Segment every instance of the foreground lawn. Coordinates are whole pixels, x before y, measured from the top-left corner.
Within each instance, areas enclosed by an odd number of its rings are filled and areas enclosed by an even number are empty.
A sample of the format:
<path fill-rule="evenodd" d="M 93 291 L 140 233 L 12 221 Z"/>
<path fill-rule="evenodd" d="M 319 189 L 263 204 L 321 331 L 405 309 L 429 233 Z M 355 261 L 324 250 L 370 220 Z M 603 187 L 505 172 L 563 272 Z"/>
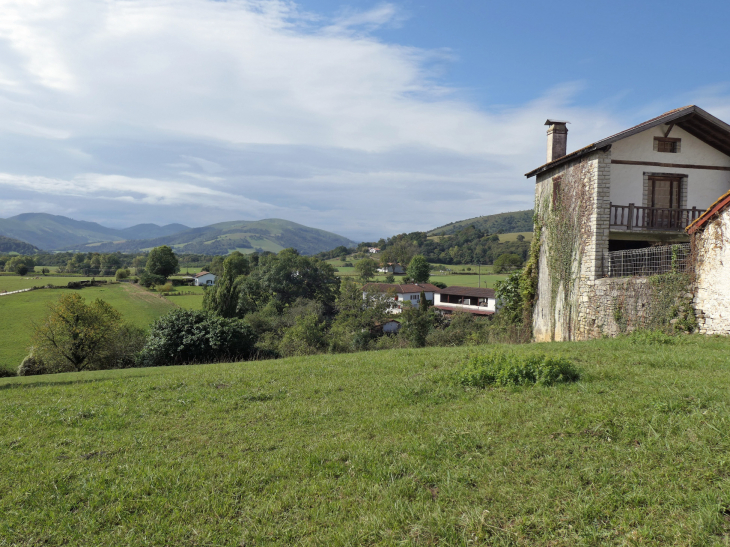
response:
<path fill-rule="evenodd" d="M 48 315 L 48 303 L 55 301 L 69 289 L 42 289 L 23 293 L 0 296 L 0 317 L 4 318 L 0 332 L 0 368 L 16 369 L 28 352 L 33 330 L 33 323 L 39 323 Z M 174 303 L 139 287 L 128 284 L 114 284 L 104 286 L 84 288 L 78 291 L 88 302 L 98 298 L 105 300 L 122 314 L 125 320 L 140 327 L 146 327 L 157 318 L 175 308 Z"/>
<path fill-rule="evenodd" d="M 73 374 L 0 380 L 0 545 L 568 545 L 727 545 L 729 540 L 730 451 L 730 341 L 695 337 L 677 345 L 632 345 L 622 340 L 517 347 L 519 353 L 542 351 L 572 358 L 584 373 L 581 382 L 549 388 L 474 390 L 457 387 L 447 377 L 469 353 L 487 348 L 454 348 L 392 351 L 245 363 Z"/>

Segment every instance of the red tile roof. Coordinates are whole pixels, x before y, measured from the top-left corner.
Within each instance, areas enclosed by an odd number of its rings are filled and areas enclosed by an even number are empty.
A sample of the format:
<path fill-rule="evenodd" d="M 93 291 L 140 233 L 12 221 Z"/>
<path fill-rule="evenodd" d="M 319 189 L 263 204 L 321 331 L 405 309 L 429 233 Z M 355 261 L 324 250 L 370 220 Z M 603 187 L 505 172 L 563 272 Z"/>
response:
<path fill-rule="evenodd" d="M 686 228 L 687 234 L 692 234 L 704 228 L 705 225 L 713 218 L 727 208 L 730 203 L 730 191 L 728 191 L 719 198 L 701 215 Z"/>
<path fill-rule="evenodd" d="M 370 290 L 381 292 L 386 292 L 389 290 L 394 289 L 397 293 L 402 294 L 426 292 L 436 292 L 440 289 L 434 285 L 428 283 L 410 284 L 397 284 L 375 283 L 370 283 L 363 286 L 363 291 L 366 292 Z"/>

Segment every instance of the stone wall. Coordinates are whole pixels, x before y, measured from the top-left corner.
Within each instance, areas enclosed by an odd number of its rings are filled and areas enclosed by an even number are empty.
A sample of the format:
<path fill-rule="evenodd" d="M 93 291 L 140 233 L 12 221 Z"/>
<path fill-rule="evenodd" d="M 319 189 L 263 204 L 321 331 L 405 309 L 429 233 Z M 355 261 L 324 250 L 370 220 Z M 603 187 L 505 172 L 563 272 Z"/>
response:
<path fill-rule="evenodd" d="M 588 214 L 581 232 L 580 241 L 574 241 L 576 248 L 569 287 L 562 281 L 555 290 L 554 272 L 550 272 L 550 250 L 548 231 L 543 228 L 538 271 L 538 285 L 536 302 L 533 311 L 533 334 L 536 341 L 580 340 L 591 337 L 597 321 L 590 304 L 595 294 L 595 282 L 603 276 L 603 256 L 608 248 L 610 205 L 610 172 L 611 150 L 595 151 L 583 159 L 557 168 L 537 176 L 535 209 L 545 217 L 554 214 L 551 208 L 556 178 L 563 182 L 580 183 L 586 189 Z M 565 290 L 571 291 L 566 299 Z"/>
<path fill-rule="evenodd" d="M 715 219 L 708 223 L 704 230 L 694 235 L 693 248 L 695 255 L 695 291 L 693 303 L 700 333 L 730 335 L 730 211 L 725 210 Z"/>

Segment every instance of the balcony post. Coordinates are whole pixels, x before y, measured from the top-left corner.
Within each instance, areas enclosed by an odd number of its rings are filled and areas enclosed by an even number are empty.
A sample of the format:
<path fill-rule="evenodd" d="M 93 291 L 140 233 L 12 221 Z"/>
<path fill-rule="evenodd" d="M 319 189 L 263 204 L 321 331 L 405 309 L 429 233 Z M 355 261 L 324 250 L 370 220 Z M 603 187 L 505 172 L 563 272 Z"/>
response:
<path fill-rule="evenodd" d="M 628 208 L 629 208 L 627 226 L 627 231 L 631 231 L 633 227 L 634 207 L 634 203 L 629 203 Z"/>

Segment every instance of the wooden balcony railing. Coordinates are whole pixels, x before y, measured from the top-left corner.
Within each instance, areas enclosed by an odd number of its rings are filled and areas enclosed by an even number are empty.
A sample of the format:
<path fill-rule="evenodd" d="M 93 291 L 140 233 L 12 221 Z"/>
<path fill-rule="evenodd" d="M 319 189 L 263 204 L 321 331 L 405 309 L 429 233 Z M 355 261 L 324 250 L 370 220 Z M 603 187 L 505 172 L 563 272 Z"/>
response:
<path fill-rule="evenodd" d="M 694 207 L 690 209 L 677 209 L 637 206 L 633 204 L 621 205 L 610 204 L 610 228 L 618 227 L 630 230 L 682 231 L 697 218 L 702 214 L 703 210 Z"/>

